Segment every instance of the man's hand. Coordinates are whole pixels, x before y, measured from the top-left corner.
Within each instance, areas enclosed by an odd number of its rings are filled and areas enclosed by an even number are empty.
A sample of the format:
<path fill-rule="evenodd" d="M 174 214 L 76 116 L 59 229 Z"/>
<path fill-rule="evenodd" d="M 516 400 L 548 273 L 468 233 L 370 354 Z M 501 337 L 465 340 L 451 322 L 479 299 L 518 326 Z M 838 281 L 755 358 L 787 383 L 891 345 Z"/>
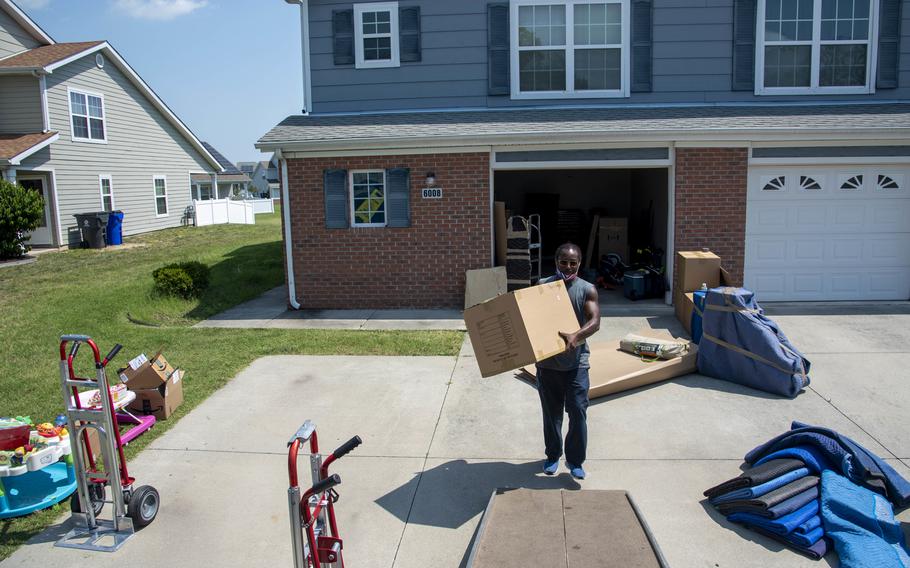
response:
<path fill-rule="evenodd" d="M 559 332 L 559 336 L 563 338 L 566 343 L 566 350 L 573 350 L 577 348 L 580 342 L 578 332 L 573 333 Z"/>

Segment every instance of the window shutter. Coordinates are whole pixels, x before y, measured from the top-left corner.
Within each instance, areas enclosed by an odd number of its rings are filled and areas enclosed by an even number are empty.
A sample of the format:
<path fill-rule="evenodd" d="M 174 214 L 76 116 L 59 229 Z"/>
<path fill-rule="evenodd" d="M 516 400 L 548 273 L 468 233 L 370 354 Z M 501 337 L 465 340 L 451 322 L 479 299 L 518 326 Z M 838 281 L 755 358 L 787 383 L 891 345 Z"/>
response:
<path fill-rule="evenodd" d="M 416 6 L 403 8 L 399 10 L 399 36 L 400 62 L 417 62 L 421 61 L 420 8 Z"/>
<path fill-rule="evenodd" d="M 510 41 L 509 18 L 509 4 L 505 2 L 488 4 L 488 95 L 510 95 Z"/>
<path fill-rule="evenodd" d="M 348 216 L 348 191 L 347 184 L 348 172 L 345 170 L 324 170 L 325 228 L 345 228 L 349 227 Z"/>
<path fill-rule="evenodd" d="M 734 0 L 733 53 L 733 62 L 732 91 L 755 91 L 755 37 L 757 6 L 757 0 Z"/>
<path fill-rule="evenodd" d="M 354 14 L 352 9 L 347 10 L 333 10 L 332 15 L 333 43 L 334 65 L 349 65 L 355 63 L 354 48 Z"/>
<path fill-rule="evenodd" d="M 893 89 L 898 87 L 900 43 L 901 9 L 902 0 L 881 0 L 880 9 L 880 22 L 878 52 L 876 87 L 882 89 Z"/>
<path fill-rule="evenodd" d="M 652 0 L 633 0 L 631 10 L 632 27 L 631 32 L 631 61 L 632 65 L 631 74 L 632 78 L 631 85 L 631 92 L 650 92 L 652 88 Z"/>
<path fill-rule="evenodd" d="M 409 202 L 410 190 L 410 180 L 409 169 L 403 168 L 394 168 L 386 171 L 386 200 L 387 226 L 392 227 L 410 227 L 410 222 Z"/>

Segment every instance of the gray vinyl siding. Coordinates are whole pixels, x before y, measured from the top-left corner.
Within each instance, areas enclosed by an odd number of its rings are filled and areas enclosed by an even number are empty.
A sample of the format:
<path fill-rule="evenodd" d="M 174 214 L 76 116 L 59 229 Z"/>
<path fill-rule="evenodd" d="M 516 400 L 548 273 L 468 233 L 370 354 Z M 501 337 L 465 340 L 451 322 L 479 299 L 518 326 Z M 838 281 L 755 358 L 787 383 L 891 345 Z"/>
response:
<path fill-rule="evenodd" d="M 36 40 L 17 23 L 4 11 L 0 9 L 0 58 L 42 45 L 39 41 Z"/>
<path fill-rule="evenodd" d="M 332 10 L 352 8 L 353 3 L 340 0 L 315 0 L 310 7 L 311 56 L 313 107 L 315 113 L 431 109 L 602 104 L 756 102 L 765 103 L 775 101 L 808 102 L 857 100 L 868 102 L 910 98 L 910 0 L 904 0 L 901 31 L 900 88 L 879 91 L 870 95 L 756 96 L 750 92 L 732 91 L 733 0 L 653 0 L 653 92 L 633 93 L 629 98 L 514 100 L 507 96 L 487 96 L 487 0 L 462 0 L 458 2 L 444 2 L 437 0 L 399 1 L 399 7 L 419 5 L 421 9 L 422 62 L 402 64 L 399 68 L 355 69 L 353 65 L 335 66 L 332 59 Z"/>
<path fill-rule="evenodd" d="M 65 243 L 73 244 L 76 237 L 72 230 L 75 224 L 74 214 L 102 210 L 98 175 L 111 174 L 115 207 L 125 213 L 123 229 L 125 235 L 129 235 L 181 225 L 184 212 L 191 204 L 190 172 L 211 172 L 213 168 L 108 58 L 103 70 L 95 66 L 93 54 L 65 66 L 47 77 L 50 128 L 60 132 L 60 138 L 48 148 L 27 159 L 21 168 L 54 169 L 60 218 Z M 107 144 L 100 144 L 72 140 L 67 88 L 103 95 Z M 156 217 L 153 176 L 160 174 L 167 177 L 168 217 Z"/>
<path fill-rule="evenodd" d="M 0 133 L 23 133 L 40 132 L 43 128 L 43 119 L 40 100 L 39 80 L 31 76 L 20 76 L 0 76 Z"/>

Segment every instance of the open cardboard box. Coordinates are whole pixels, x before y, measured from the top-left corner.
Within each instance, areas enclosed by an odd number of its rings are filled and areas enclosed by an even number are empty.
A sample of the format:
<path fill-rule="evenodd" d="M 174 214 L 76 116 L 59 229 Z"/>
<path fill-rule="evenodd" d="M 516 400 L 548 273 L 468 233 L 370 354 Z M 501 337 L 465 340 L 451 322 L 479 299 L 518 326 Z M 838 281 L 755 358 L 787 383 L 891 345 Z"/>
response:
<path fill-rule="evenodd" d="M 590 343 L 590 375 L 589 398 L 591 399 L 624 391 L 696 372 L 697 345 L 690 342 L 688 352 L 682 356 L 674 359 L 650 362 L 640 357 L 621 350 L 618 339 L 614 341 Z M 648 328 L 635 333 L 639 335 L 663 339 L 680 339 L 666 329 L 654 329 Z M 522 368 L 517 375 L 522 379 L 536 384 L 536 369 L 534 365 L 529 365 Z"/>
<path fill-rule="evenodd" d="M 127 407 L 133 412 L 147 415 L 151 414 L 155 416 L 157 420 L 165 420 L 175 411 L 183 401 L 182 381 L 184 373 L 179 369 L 174 369 L 159 351 L 152 359 L 147 360 L 143 355 L 133 359 L 127 367 L 119 371 L 120 378 L 126 385 L 128 389 L 136 393 L 136 399 Z"/>

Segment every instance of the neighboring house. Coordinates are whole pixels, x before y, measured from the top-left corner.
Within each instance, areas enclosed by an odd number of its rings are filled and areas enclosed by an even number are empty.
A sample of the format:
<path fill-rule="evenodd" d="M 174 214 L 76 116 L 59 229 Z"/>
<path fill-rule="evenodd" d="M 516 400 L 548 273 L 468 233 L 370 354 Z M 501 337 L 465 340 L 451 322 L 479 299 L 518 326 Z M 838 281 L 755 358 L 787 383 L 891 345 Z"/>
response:
<path fill-rule="evenodd" d="M 270 183 L 268 177 L 269 162 L 267 161 L 253 162 L 253 169 L 250 175 L 251 179 L 251 183 L 255 191 L 259 196 L 268 197 L 277 197 L 277 193 L 273 196 L 270 191 Z"/>
<path fill-rule="evenodd" d="M 10 0 L 0 0 L 0 175 L 44 195 L 45 213 L 40 227 L 30 235 L 32 246 L 75 246 L 81 241 L 74 214 L 107 210 L 122 210 L 125 215 L 123 231 L 127 235 L 181 225 L 190 202 L 190 172 L 221 172 L 221 166 L 194 135 L 106 41 L 57 43 Z"/>
<path fill-rule="evenodd" d="M 290 305 L 315 308 L 452 307 L 462 304 L 466 270 L 493 265 L 493 202 L 502 200 L 514 213 L 542 213 L 542 224 L 558 228 L 543 235 L 548 252 L 573 210 L 629 219 L 630 241 L 666 249 L 668 274 L 674 274 L 672 252 L 709 247 L 720 255 L 734 280 L 755 290 L 761 300 L 907 300 L 910 288 L 910 0 L 729 0 L 718 2 L 682 2 L 667 0 L 567 0 L 343 2 L 336 0 L 301 0 L 304 114 L 287 118 L 258 140 L 257 148 L 280 156 Z"/>
<path fill-rule="evenodd" d="M 200 174 L 193 174 L 191 178 L 193 199 L 198 200 L 224 199 L 234 197 L 245 197 L 249 196 L 250 177 L 242 171 L 208 143 L 202 142 L 204 147 L 218 162 L 222 169 L 221 173 L 212 175 Z M 213 191 L 214 186 L 217 190 Z"/>

